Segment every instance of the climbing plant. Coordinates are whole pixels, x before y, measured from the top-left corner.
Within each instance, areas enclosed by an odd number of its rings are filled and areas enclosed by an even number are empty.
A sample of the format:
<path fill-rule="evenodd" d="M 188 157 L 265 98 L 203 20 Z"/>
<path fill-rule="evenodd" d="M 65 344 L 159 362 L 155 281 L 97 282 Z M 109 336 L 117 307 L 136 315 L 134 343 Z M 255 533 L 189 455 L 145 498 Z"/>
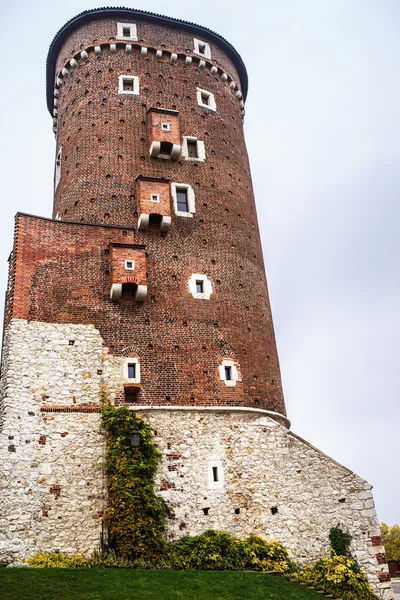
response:
<path fill-rule="evenodd" d="M 108 499 L 108 505 L 104 516 L 109 535 L 109 544 L 121 557 L 128 558 L 148 557 L 155 558 L 162 555 L 165 548 L 164 532 L 165 520 L 168 510 L 166 503 L 154 492 L 154 478 L 160 453 L 153 440 L 153 431 L 151 426 L 126 407 L 117 408 L 107 405 L 102 408 L 102 424 L 106 433 L 106 472 Z M 140 443 L 138 447 L 131 447 L 130 434 L 135 429 L 140 433 Z"/>
<path fill-rule="evenodd" d="M 351 556 L 350 545 L 352 537 L 349 533 L 345 532 L 338 525 L 330 529 L 329 537 L 333 554 L 340 556 Z"/>

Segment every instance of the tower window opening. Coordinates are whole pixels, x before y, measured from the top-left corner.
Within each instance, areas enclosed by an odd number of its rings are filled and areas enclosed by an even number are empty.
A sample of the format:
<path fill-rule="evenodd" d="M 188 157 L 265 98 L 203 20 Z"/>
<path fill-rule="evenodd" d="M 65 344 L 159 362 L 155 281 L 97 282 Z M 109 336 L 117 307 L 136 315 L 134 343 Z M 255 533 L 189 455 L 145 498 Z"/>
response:
<path fill-rule="evenodd" d="M 134 270 L 134 261 L 132 260 L 126 260 L 125 263 L 125 269 L 128 270 Z"/>
<path fill-rule="evenodd" d="M 218 467 L 212 467 L 213 476 L 213 480 L 214 482 L 218 482 L 219 481 L 218 474 Z"/>
<path fill-rule="evenodd" d="M 162 219 L 162 215 L 156 214 L 150 214 L 149 217 L 149 224 L 153 224 L 157 226 L 158 227 L 160 226 Z"/>
<path fill-rule="evenodd" d="M 211 51 L 210 46 L 208 43 L 198 39 L 194 38 L 194 52 L 197 54 L 209 59 L 211 58 Z"/>
<path fill-rule="evenodd" d="M 128 379 L 135 379 L 136 377 L 136 364 L 134 363 L 129 363 L 128 366 Z"/>
<path fill-rule="evenodd" d="M 216 105 L 214 95 L 210 92 L 206 90 L 198 88 L 197 89 L 197 101 L 199 106 L 208 108 L 209 109 L 215 111 L 216 109 Z"/>
<path fill-rule="evenodd" d="M 199 293 L 203 293 L 203 281 L 196 281 L 196 292 Z"/>
<path fill-rule="evenodd" d="M 62 147 L 60 147 L 56 157 L 55 169 L 54 184 L 54 190 L 56 190 L 60 181 L 61 175 L 61 167 L 62 151 Z"/>
<path fill-rule="evenodd" d="M 159 194 L 151 194 L 151 201 L 154 202 L 160 202 L 160 198 Z"/>
<path fill-rule="evenodd" d="M 233 360 L 229 359 L 224 359 L 219 367 L 220 380 L 224 382 L 226 386 L 230 387 L 234 387 L 240 379 L 237 367 Z"/>
<path fill-rule="evenodd" d="M 189 141 L 187 142 L 188 156 L 191 158 L 198 158 L 198 154 L 197 143 L 196 141 Z"/>
<path fill-rule="evenodd" d="M 210 507 L 206 507 L 202 509 L 204 514 L 204 515 L 208 515 L 209 513 Z"/>
<path fill-rule="evenodd" d="M 179 188 L 176 191 L 177 204 L 177 208 L 179 212 L 188 212 L 188 198 L 187 189 Z"/>
<path fill-rule="evenodd" d="M 137 388 L 128 388 L 130 387 L 124 389 L 125 401 L 127 403 L 137 403 L 139 400 L 139 389 Z"/>
<path fill-rule="evenodd" d="M 173 144 L 170 142 L 161 142 L 160 147 L 160 154 L 168 155 L 169 156 L 170 155 L 173 148 Z"/>
<path fill-rule="evenodd" d="M 137 40 L 137 28 L 135 23 L 117 23 L 117 35 L 116 37 L 118 41 L 118 39 L 131 40 Z"/>
<path fill-rule="evenodd" d="M 132 80 L 124 79 L 123 82 L 123 90 L 126 91 L 134 91 L 133 81 Z"/>
<path fill-rule="evenodd" d="M 125 360 L 124 369 L 124 376 L 125 380 L 129 382 L 129 384 L 140 384 L 140 366 L 138 358 L 130 357 Z M 128 385 L 128 387 L 124 389 L 130 389 Z"/>
<path fill-rule="evenodd" d="M 232 381 L 232 367 L 230 366 L 226 366 L 224 367 L 225 375 L 225 380 L 228 381 Z"/>
<path fill-rule="evenodd" d="M 170 131 L 170 124 L 165 122 L 164 121 L 161 125 L 162 130 L 165 131 Z"/>
<path fill-rule="evenodd" d="M 125 75 L 120 75 L 118 79 L 119 83 L 118 94 L 124 94 L 139 95 L 139 79 L 137 76 Z"/>

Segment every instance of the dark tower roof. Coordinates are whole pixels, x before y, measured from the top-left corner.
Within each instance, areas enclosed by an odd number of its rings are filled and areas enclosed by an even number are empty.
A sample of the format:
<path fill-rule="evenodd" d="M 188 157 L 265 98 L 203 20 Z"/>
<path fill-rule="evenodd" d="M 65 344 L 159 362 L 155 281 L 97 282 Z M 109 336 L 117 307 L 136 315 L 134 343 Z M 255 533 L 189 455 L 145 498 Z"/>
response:
<path fill-rule="evenodd" d="M 133 16 L 145 17 L 148 21 L 160 24 L 164 24 L 174 27 L 190 31 L 195 34 L 206 33 L 208 37 L 214 39 L 233 61 L 239 73 L 244 101 L 246 99 L 248 88 L 248 77 L 245 65 L 240 55 L 230 43 L 220 35 L 205 27 L 186 21 L 172 18 L 150 12 L 126 8 L 116 8 L 107 7 L 84 11 L 71 19 L 57 32 L 50 46 L 47 58 L 46 67 L 46 86 L 47 106 L 51 115 L 53 111 L 54 78 L 57 56 L 60 49 L 66 38 L 78 27 L 93 20 L 113 17 L 124 18 L 129 18 Z"/>

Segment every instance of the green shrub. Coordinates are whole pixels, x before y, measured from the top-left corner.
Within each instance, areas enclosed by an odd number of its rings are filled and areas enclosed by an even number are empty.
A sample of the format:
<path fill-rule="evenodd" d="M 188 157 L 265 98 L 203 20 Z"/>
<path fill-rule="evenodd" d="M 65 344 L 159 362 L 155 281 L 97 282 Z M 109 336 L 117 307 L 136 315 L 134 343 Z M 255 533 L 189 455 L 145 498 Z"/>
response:
<path fill-rule="evenodd" d="M 66 554 L 58 553 L 49 553 L 41 552 L 28 559 L 27 563 L 33 567 L 38 568 L 72 568 L 89 566 L 87 565 L 88 560 L 85 556 L 76 554 L 71 556 Z"/>
<path fill-rule="evenodd" d="M 302 569 L 293 574 L 293 577 L 319 590 L 323 590 L 327 594 L 331 594 L 344 600 L 376 600 L 376 596 L 371 591 L 362 571 L 358 566 L 355 560 L 350 556 L 339 556 L 334 554 L 330 557 L 326 557 L 318 561 L 313 565 L 307 565 Z"/>
<path fill-rule="evenodd" d="M 173 568 L 187 569 L 237 570 L 241 568 L 242 556 L 240 541 L 232 536 L 228 533 L 221 531 L 209 530 L 201 534 L 193 537 L 186 536 L 170 544 L 170 560 Z"/>
<path fill-rule="evenodd" d="M 251 536 L 248 538 L 240 540 L 240 544 L 242 553 L 242 566 L 244 569 L 260 571 L 277 571 L 283 573 L 291 571 L 295 568 L 289 558 L 287 549 L 277 540 L 267 540 L 258 536 Z"/>
<path fill-rule="evenodd" d="M 293 569 L 292 564 L 288 557 L 288 552 L 278 540 L 268 540 L 255 536 L 244 539 L 235 538 L 228 533 L 221 531 L 209 530 L 195 537 L 186 536 L 170 544 L 169 560 L 172 568 L 187 569 L 240 570 L 272 571 L 287 572 Z"/>

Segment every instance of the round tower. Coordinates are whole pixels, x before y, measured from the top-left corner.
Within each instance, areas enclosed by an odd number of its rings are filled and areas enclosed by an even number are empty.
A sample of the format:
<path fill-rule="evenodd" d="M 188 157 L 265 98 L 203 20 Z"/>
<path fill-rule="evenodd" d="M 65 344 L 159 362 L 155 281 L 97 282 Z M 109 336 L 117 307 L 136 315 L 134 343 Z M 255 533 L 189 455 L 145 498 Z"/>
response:
<path fill-rule="evenodd" d="M 53 219 L 64 221 L 122 228 L 126 243 L 99 249 L 109 257 L 110 268 L 105 270 L 110 298 L 92 318 L 113 355 L 136 357 L 140 368 L 140 386 L 125 389 L 125 401 L 141 405 L 245 407 L 270 411 L 287 423 L 250 172 L 243 130 L 244 105 L 247 89 L 247 73 L 239 54 L 225 39 L 204 27 L 130 9 L 98 9 L 79 14 L 58 32 L 50 48 L 47 65 L 47 98 L 56 136 Z"/>

